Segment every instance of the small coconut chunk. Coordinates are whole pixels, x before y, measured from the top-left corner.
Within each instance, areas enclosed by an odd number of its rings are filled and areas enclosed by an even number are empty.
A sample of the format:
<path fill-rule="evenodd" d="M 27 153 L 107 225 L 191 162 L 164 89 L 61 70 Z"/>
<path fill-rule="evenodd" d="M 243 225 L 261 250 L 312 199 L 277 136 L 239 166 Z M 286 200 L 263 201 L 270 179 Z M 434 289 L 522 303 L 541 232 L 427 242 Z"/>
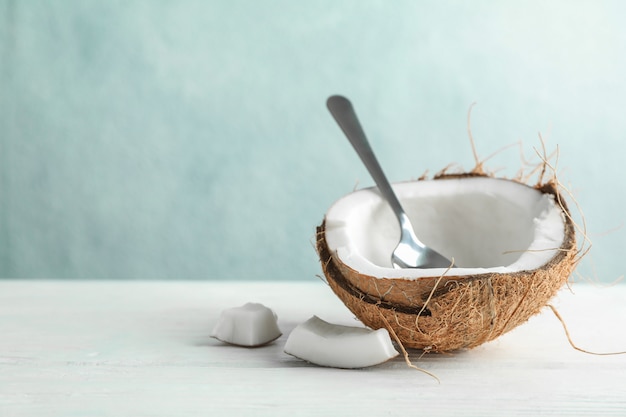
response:
<path fill-rule="evenodd" d="M 282 335 L 277 323 L 277 316 L 271 309 L 259 303 L 246 303 L 245 305 L 224 310 L 212 332 L 211 336 L 223 342 L 235 345 L 247 347 L 254 347 L 264 345 L 273 341 Z"/>
<path fill-rule="evenodd" d="M 291 333 L 285 345 L 284 352 L 314 364 L 322 366 L 341 368 L 364 368 L 382 363 L 398 355 L 391 342 L 387 329 L 372 330 L 367 328 L 338 325 L 329 323 L 313 315 L 313 317 L 297 326 Z"/>

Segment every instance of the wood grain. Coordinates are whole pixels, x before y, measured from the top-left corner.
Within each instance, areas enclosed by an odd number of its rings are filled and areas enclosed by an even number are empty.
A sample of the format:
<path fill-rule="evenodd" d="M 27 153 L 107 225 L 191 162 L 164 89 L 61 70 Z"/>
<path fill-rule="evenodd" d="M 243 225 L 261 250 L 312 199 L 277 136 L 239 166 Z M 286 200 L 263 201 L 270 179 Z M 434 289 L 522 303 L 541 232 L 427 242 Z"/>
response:
<path fill-rule="evenodd" d="M 592 356 L 570 348 L 560 323 L 549 309 L 503 337 L 472 350 L 446 355 L 430 354 L 420 357 L 420 351 L 409 351 L 415 364 L 437 375 L 441 382 L 407 367 L 401 356 L 382 365 L 362 370 L 342 370 L 316 367 L 284 354 L 282 347 L 292 328 L 314 314 L 334 323 L 359 325 L 323 282 L 293 283 L 114 281 L 7 281 L 0 281 L 0 416 L 216 416 L 220 415 L 255 416 L 330 415 L 513 416 L 626 415 L 626 356 Z M 579 347 L 596 351 L 626 351 L 626 336 L 621 323 L 626 314 L 626 285 L 603 288 L 580 284 L 560 293 L 554 302 Z M 221 310 L 250 301 L 260 302 L 276 310 L 283 336 L 269 346 L 251 349 L 228 346 L 208 336 Z"/>

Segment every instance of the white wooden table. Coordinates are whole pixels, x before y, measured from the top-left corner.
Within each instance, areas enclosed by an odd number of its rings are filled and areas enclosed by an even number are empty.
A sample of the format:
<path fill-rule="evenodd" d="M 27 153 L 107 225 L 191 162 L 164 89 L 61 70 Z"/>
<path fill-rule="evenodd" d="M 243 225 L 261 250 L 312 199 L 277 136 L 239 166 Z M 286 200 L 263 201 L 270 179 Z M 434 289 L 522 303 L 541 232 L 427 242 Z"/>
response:
<path fill-rule="evenodd" d="M 283 345 L 291 329 L 314 314 L 334 323 L 355 324 L 353 317 L 323 282 L 296 283 L 272 282 L 261 283 L 126 281 L 0 281 L 0 416 L 302 416 L 431 416 L 596 415 L 626 416 L 626 356 L 591 356 L 571 348 L 558 321 L 549 309 L 512 332 L 474 350 L 445 355 L 410 352 L 415 363 L 440 377 L 441 383 L 406 366 L 402 356 L 379 366 L 361 370 L 340 370 L 312 366 L 283 353 Z M 573 287 L 574 293 L 565 290 L 553 301 L 568 325 L 573 338 L 583 348 L 599 351 L 626 350 L 626 284 L 607 288 L 579 284 Z M 258 300 L 276 311 L 283 336 L 268 347 L 250 349 L 227 346 L 208 336 L 221 310 Z"/>

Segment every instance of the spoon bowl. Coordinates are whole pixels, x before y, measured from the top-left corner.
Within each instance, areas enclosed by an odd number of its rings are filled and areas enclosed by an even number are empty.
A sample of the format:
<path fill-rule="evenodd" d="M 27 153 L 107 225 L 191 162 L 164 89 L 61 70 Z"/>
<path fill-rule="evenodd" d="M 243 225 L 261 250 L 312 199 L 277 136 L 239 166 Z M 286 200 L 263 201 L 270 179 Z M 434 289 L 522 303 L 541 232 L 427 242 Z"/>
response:
<path fill-rule="evenodd" d="M 416 235 L 410 221 L 385 175 L 381 168 L 358 119 L 351 103 L 346 97 L 335 95 L 328 98 L 327 103 L 328 109 L 352 145 L 374 180 L 383 198 L 387 201 L 398 220 L 401 230 L 400 241 L 392 253 L 391 262 L 395 268 L 448 268 L 453 266 L 453 262 L 433 249 L 422 243 Z"/>

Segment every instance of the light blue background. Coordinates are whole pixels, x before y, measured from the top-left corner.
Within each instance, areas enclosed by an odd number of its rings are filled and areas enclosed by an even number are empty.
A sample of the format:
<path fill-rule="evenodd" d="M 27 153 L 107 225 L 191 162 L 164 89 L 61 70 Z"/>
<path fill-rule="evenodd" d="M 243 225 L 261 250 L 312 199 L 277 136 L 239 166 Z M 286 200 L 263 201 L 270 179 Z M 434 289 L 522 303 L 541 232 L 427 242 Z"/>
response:
<path fill-rule="evenodd" d="M 387 174 L 393 181 L 419 177 L 426 169 L 433 173 L 453 162 L 471 170 L 474 161 L 466 132 L 467 112 L 473 102 L 472 127 L 479 154 L 484 157 L 506 145 L 523 140 L 525 157 L 532 158 L 541 131 L 549 149 L 560 148 L 559 172 L 582 207 L 594 247 L 580 269 L 586 279 L 610 282 L 622 275 L 626 236 L 623 228 L 625 195 L 623 158 L 626 147 L 626 3 L 594 1 L 285 1 L 24 1 L 0 0 L 0 277 L 26 278 L 197 279 L 314 279 L 320 271 L 313 245 L 315 229 L 333 200 L 372 181 L 324 107 L 327 96 L 339 92 L 352 98 Z M 520 166 L 519 148 L 512 148 L 487 163 L 502 174 L 513 176 Z"/>

